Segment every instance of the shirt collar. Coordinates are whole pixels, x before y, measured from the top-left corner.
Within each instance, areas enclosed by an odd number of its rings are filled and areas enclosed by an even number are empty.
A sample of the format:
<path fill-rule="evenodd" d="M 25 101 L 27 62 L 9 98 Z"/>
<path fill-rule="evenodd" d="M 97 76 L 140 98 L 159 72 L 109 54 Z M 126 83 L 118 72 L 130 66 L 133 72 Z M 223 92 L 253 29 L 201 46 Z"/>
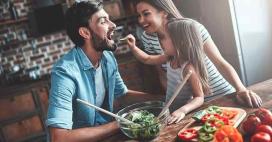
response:
<path fill-rule="evenodd" d="M 83 69 L 84 70 L 95 69 L 93 65 L 85 53 L 80 47 L 76 47 L 77 53 L 78 53 L 78 57 L 80 61 L 80 64 Z M 102 56 L 100 62 L 100 64 L 102 64 L 106 63 L 106 59 L 105 58 L 104 53 L 103 51 Z"/>

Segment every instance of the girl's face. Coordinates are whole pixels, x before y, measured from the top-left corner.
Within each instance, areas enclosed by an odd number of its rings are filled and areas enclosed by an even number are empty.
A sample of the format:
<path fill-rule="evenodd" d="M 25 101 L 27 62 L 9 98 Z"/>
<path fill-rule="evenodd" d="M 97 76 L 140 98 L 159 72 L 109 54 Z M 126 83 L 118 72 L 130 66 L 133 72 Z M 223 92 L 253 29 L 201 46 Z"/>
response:
<path fill-rule="evenodd" d="M 141 2 L 136 5 L 136 10 L 139 15 L 138 17 L 138 21 L 139 23 L 147 33 L 153 33 L 158 32 L 158 30 L 162 29 L 164 24 L 163 24 L 166 19 L 167 21 L 167 16 L 166 12 L 157 10 L 156 8 L 145 2 Z"/>

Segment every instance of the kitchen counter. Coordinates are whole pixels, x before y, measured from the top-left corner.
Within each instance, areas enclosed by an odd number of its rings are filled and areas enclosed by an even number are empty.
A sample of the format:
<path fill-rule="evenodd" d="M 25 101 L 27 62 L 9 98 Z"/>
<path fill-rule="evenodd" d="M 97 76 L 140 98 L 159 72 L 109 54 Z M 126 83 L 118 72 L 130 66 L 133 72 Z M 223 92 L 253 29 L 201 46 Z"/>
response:
<path fill-rule="evenodd" d="M 43 78 L 41 80 L 37 80 L 21 82 L 16 83 L 18 84 L 1 86 L 0 89 L 0 108 L 2 108 L 0 111 L 0 132 L 1 130 L 0 140 L 1 142 L 18 141 L 46 141 L 46 128 L 45 121 L 48 106 L 49 90 L 48 91 L 49 79 L 47 78 Z"/>
<path fill-rule="evenodd" d="M 10 85 L 0 86 L 0 98 L 2 98 L 8 96 L 13 96 L 19 94 L 23 94 L 24 92 L 28 92 L 33 88 L 35 88 L 41 86 L 49 85 L 49 80 L 48 78 L 44 78 L 39 80 L 28 81 L 24 83 L 20 83 L 12 85 Z"/>
<path fill-rule="evenodd" d="M 177 133 L 187 124 L 188 120 L 188 119 L 192 117 L 193 113 L 199 110 L 204 109 L 211 105 L 214 105 L 228 107 L 236 107 L 244 109 L 247 113 L 247 115 L 257 110 L 257 108 L 249 108 L 245 106 L 241 106 L 236 100 L 234 94 L 230 94 L 230 95 L 218 97 L 213 100 L 204 103 L 204 105 L 198 109 L 191 113 L 187 115 L 183 121 L 181 123 L 177 124 L 170 125 L 164 128 L 161 133 L 160 136 L 153 140 L 155 142 L 175 142 L 176 140 Z M 254 91 L 259 94 L 263 101 L 263 103 L 262 107 L 270 109 L 272 108 L 272 79 L 266 81 L 255 84 L 247 88 L 254 90 L 252 91 Z M 120 132 L 119 133 L 112 136 L 103 141 L 104 142 L 137 142 L 135 141 L 130 139 Z"/>

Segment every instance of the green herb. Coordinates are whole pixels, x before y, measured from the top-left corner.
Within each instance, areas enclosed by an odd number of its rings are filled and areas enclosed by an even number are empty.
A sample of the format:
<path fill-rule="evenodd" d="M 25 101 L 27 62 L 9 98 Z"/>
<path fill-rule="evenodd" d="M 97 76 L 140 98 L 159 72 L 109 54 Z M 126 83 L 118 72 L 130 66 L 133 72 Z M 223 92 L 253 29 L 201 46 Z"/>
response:
<path fill-rule="evenodd" d="M 141 125 L 131 124 L 128 125 L 130 136 L 136 139 L 151 139 L 157 136 L 160 130 L 161 124 L 160 124 L 158 119 L 151 113 L 145 110 L 138 110 L 140 111 L 136 111 L 129 113 L 126 117 L 127 119 Z"/>

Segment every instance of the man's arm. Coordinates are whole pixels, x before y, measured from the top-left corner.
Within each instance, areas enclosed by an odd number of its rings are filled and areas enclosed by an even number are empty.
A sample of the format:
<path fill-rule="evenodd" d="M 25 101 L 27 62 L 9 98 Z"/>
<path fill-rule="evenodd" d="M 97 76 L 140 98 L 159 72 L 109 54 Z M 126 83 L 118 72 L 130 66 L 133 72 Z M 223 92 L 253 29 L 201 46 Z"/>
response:
<path fill-rule="evenodd" d="M 106 124 L 94 127 L 81 128 L 77 129 L 70 130 L 58 128 L 49 127 L 50 132 L 50 136 L 51 142 L 93 142 L 101 140 L 106 138 L 116 133 L 120 130 L 116 121 L 114 121 Z"/>

